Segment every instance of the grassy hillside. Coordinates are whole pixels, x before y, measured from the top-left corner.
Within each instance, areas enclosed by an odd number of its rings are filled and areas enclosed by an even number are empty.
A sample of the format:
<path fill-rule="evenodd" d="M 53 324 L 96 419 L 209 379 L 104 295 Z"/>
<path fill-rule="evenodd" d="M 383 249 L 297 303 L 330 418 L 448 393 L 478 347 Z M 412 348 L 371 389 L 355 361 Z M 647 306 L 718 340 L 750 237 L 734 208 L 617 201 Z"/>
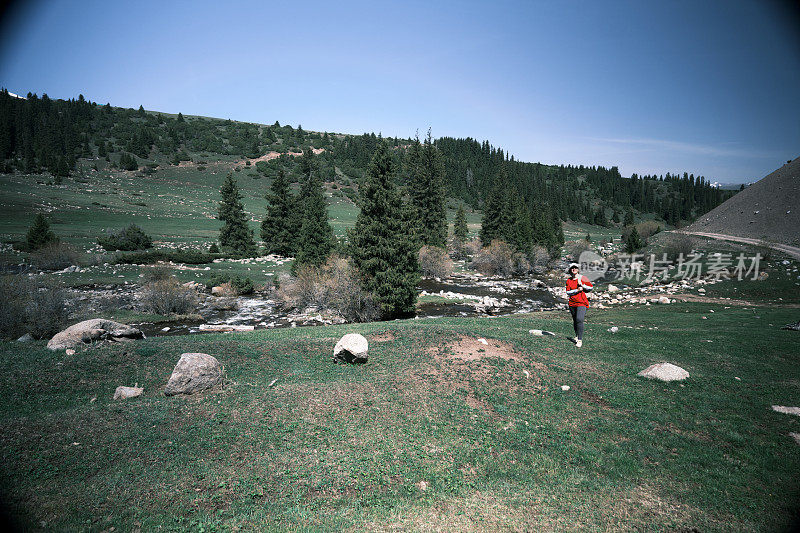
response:
<path fill-rule="evenodd" d="M 777 327 L 798 318 L 795 310 L 688 304 L 590 311 L 584 349 L 576 349 L 566 338 L 572 327 L 563 313 L 491 318 L 425 320 L 184 337 L 153 338 L 131 344 L 98 346 L 72 356 L 47 351 L 42 344 L 1 343 L 0 350 L 6 369 L 0 379 L 0 452 L 5 459 L 0 482 L 13 515 L 23 526 L 44 530 L 341 530 L 630 530 L 777 531 L 797 517 L 800 447 L 788 433 L 800 433 L 800 418 L 771 411 L 770 405 L 796 405 L 800 375 L 795 333 Z M 180 353 L 202 351 L 216 356 L 227 369 L 226 388 L 188 398 L 165 398 L 161 391 Z M 370 361 L 364 366 L 332 365 L 331 350 L 340 335 L 355 330 L 370 339 Z M 692 374 L 684 384 L 666 384 L 637 377 L 636 372 L 657 361 L 672 361 Z M 112 402 L 114 387 L 136 383 L 146 388 L 142 398 Z M 530 327 L 554 331 L 555 337 L 528 335 Z M 621 327 L 617 335 L 605 331 L 613 324 Z"/>

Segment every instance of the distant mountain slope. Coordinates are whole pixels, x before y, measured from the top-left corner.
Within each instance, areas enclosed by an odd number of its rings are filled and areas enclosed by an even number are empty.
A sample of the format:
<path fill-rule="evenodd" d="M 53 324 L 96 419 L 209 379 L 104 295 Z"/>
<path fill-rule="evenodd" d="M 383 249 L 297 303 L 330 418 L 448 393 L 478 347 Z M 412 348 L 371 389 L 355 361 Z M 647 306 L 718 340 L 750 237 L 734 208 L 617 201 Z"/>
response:
<path fill-rule="evenodd" d="M 769 240 L 785 244 L 794 245 L 800 244 L 800 158 L 796 158 L 726 201 L 700 218 L 685 230 L 690 231 L 716 233 L 741 237 Z"/>

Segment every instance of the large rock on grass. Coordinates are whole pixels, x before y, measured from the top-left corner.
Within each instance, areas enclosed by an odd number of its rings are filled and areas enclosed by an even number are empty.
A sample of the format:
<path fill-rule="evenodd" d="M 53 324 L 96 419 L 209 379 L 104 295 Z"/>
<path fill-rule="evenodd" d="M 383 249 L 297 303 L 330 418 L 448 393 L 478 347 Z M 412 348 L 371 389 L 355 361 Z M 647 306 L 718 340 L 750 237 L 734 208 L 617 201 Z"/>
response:
<path fill-rule="evenodd" d="M 183 353 L 174 369 L 164 390 L 166 397 L 181 394 L 189 395 L 206 390 L 221 384 L 223 377 L 223 369 L 218 360 L 212 356 L 202 353 Z"/>
<path fill-rule="evenodd" d="M 48 343 L 47 347 L 52 350 L 76 348 L 82 345 L 101 340 L 124 341 L 144 338 L 143 334 L 139 329 L 120 323 L 103 319 L 91 319 L 73 325 L 55 335 Z"/>
<path fill-rule="evenodd" d="M 639 376 L 667 382 L 674 381 L 682 381 L 689 377 L 689 373 L 682 368 L 673 364 L 665 362 L 661 362 L 650 366 L 638 373 Z"/>
<path fill-rule="evenodd" d="M 359 334 L 351 333 L 343 336 L 336 345 L 333 352 L 334 362 L 339 362 L 359 364 L 366 363 L 368 358 L 368 342 L 366 338 Z"/>

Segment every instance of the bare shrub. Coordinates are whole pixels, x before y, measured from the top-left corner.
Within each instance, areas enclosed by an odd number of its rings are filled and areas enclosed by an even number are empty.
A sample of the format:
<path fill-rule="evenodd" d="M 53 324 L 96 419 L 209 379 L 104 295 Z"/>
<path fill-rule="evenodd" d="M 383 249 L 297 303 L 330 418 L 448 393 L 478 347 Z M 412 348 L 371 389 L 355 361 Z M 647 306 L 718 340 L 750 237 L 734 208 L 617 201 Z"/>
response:
<path fill-rule="evenodd" d="M 474 257 L 477 253 L 481 250 L 482 246 L 480 239 L 476 237 L 469 241 L 464 244 L 465 248 L 465 252 L 469 255 Z"/>
<path fill-rule="evenodd" d="M 59 242 L 53 242 L 42 247 L 31 254 L 31 263 L 41 270 L 61 270 L 73 265 L 78 265 L 81 259 L 81 255 L 67 244 Z"/>
<path fill-rule="evenodd" d="M 669 236 L 663 248 L 663 253 L 666 253 L 669 260 L 674 261 L 680 256 L 686 257 L 690 255 L 694 249 L 696 242 L 691 236 L 684 234 L 674 234 Z"/>
<path fill-rule="evenodd" d="M 155 281 L 146 284 L 141 292 L 140 303 L 143 310 L 160 315 L 180 314 L 182 315 L 189 314 L 195 311 L 197 306 L 197 295 L 193 289 L 183 286 L 173 277 Z"/>
<path fill-rule="evenodd" d="M 140 271 L 143 276 L 144 284 L 153 282 L 166 280 L 172 278 L 173 274 L 173 270 L 170 266 L 161 264 L 141 268 Z"/>
<path fill-rule="evenodd" d="M 577 262 L 581 254 L 587 251 L 591 251 L 593 249 L 586 240 L 581 239 L 581 240 L 571 242 L 567 246 L 568 253 L 567 254 L 569 258 L 573 261 Z"/>
<path fill-rule="evenodd" d="M 362 322 L 378 319 L 378 310 L 371 296 L 361 288 L 360 281 L 357 272 L 346 259 L 333 254 L 325 264 L 318 267 L 307 265 L 300 268 L 295 277 L 281 276 L 277 296 L 284 306 L 288 308 L 304 309 L 310 307 L 338 312 L 345 320 Z"/>
<path fill-rule="evenodd" d="M 481 249 L 474 257 L 472 263 L 472 267 L 482 273 L 488 275 L 497 275 L 507 277 L 516 274 L 528 273 L 531 269 L 531 265 L 523 255 L 514 251 L 513 247 L 501 240 L 494 240 L 490 245 Z"/>
<path fill-rule="evenodd" d="M 644 242 L 651 236 L 661 231 L 661 227 L 656 221 L 648 220 L 635 225 L 635 226 L 640 237 Z M 627 241 L 628 237 L 632 231 L 634 225 L 623 227 L 622 234 L 622 242 Z"/>
<path fill-rule="evenodd" d="M 0 299 L 3 303 L 0 307 L 0 335 L 5 338 L 14 338 L 28 333 L 35 338 L 48 338 L 62 329 L 66 325 L 68 314 L 66 307 L 66 293 L 59 285 L 42 283 L 31 279 L 25 274 L 5 276 L 0 279 Z"/>
<path fill-rule="evenodd" d="M 540 273 L 544 272 L 548 269 L 551 259 L 547 250 L 544 246 L 535 245 L 532 250 L 530 257 L 532 267 L 535 272 Z"/>
<path fill-rule="evenodd" d="M 444 278 L 448 276 L 452 273 L 453 263 L 449 257 L 446 249 L 440 247 L 428 246 L 422 246 L 418 254 L 418 261 L 420 272 L 424 277 L 435 278 Z"/>

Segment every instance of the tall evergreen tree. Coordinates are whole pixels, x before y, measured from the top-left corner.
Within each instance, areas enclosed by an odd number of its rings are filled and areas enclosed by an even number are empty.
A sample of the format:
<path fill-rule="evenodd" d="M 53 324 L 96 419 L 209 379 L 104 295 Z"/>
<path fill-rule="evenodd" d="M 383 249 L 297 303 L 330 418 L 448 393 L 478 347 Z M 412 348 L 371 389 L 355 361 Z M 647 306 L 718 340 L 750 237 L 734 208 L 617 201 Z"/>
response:
<path fill-rule="evenodd" d="M 464 210 L 463 204 L 460 204 L 454 220 L 454 237 L 462 243 L 466 241 L 468 236 L 468 231 L 467 222 Z"/>
<path fill-rule="evenodd" d="M 412 315 L 415 309 L 418 272 L 416 250 L 413 243 L 404 230 L 403 215 L 403 202 L 393 183 L 392 160 L 385 142 L 380 141 L 369 165 L 365 183 L 361 188 L 360 211 L 355 225 L 349 235 L 353 261 L 361 276 L 364 289 L 371 293 L 379 306 L 382 318 L 387 319 Z"/>
<path fill-rule="evenodd" d="M 416 184 L 421 189 L 413 196 L 422 226 L 422 239 L 424 245 L 437 246 L 442 247 L 446 245 L 447 235 L 447 225 L 445 205 L 444 166 L 441 154 L 433 142 L 430 128 L 420 153 L 419 176 Z"/>
<path fill-rule="evenodd" d="M 60 241 L 50 229 L 49 223 L 43 214 L 38 213 L 27 233 L 27 245 L 30 250 L 36 250 L 48 244 Z"/>
<path fill-rule="evenodd" d="M 220 191 L 221 199 L 218 209 L 218 219 L 222 221 L 223 225 L 220 229 L 219 243 L 223 249 L 243 256 L 254 256 L 256 252 L 256 247 L 253 237 L 253 231 L 248 225 L 248 218 L 244 210 L 242 199 L 237 183 L 229 172 Z"/>
<path fill-rule="evenodd" d="M 266 196 L 268 203 L 266 215 L 261 224 L 261 237 L 265 244 L 265 253 L 270 254 L 276 254 L 284 256 L 292 256 L 295 252 L 297 233 L 292 223 L 292 210 L 294 202 L 283 167 L 280 167 L 277 175 L 273 180 L 270 186 L 270 191 Z"/>
<path fill-rule="evenodd" d="M 333 231 L 328 219 L 327 207 L 313 154 L 310 148 L 307 146 L 301 159 L 301 167 L 304 173 L 298 206 L 302 211 L 302 217 L 299 230 L 296 255 L 293 270 L 302 265 L 320 265 L 324 263 L 334 246 L 335 241 Z"/>

